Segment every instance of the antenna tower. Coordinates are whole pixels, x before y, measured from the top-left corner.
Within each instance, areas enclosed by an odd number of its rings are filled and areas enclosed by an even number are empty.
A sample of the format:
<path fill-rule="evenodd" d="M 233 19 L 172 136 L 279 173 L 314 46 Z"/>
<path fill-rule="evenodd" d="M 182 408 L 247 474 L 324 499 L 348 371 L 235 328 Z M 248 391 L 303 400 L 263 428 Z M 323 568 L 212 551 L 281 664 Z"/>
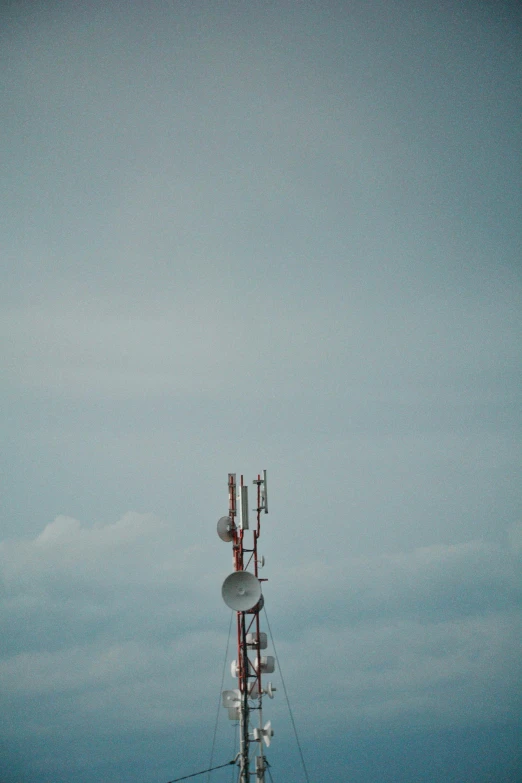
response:
<path fill-rule="evenodd" d="M 273 656 L 263 654 L 267 646 L 267 634 L 260 631 L 260 612 L 263 606 L 262 583 L 267 580 L 259 577 L 258 572 L 264 564 L 264 557 L 258 558 L 258 541 L 260 534 L 261 513 L 268 513 L 266 470 L 252 482 L 256 488 L 257 499 L 255 524 L 251 530 L 249 523 L 248 488 L 244 483 L 242 474 L 238 487 L 236 483 L 236 474 L 228 474 L 229 515 L 220 518 L 217 525 L 218 536 L 224 541 L 232 543 L 234 571 L 225 579 L 222 588 L 223 601 L 236 613 L 237 639 L 237 658 L 232 662 L 231 673 L 238 681 L 238 688 L 223 691 L 222 702 L 231 720 L 239 721 L 240 745 L 237 759 L 239 766 L 239 783 L 249 783 L 254 774 L 256 783 L 264 783 L 267 764 L 263 745 L 269 746 L 273 735 L 270 721 L 263 723 L 262 701 L 265 694 L 272 698 L 275 690 L 270 681 L 264 687 L 261 675 L 271 673 L 275 670 L 275 660 Z"/>

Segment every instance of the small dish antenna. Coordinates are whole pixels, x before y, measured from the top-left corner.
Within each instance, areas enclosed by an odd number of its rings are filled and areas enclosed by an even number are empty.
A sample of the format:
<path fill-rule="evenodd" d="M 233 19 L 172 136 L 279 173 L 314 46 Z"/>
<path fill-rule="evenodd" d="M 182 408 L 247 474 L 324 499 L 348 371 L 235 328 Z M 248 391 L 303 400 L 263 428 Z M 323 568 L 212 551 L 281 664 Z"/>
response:
<path fill-rule="evenodd" d="M 262 632 L 258 633 L 256 630 L 255 632 L 246 633 L 246 644 L 249 646 L 255 647 L 259 646 L 259 649 L 267 649 L 267 634 Z"/>
<path fill-rule="evenodd" d="M 224 707 L 228 708 L 233 707 L 240 702 L 241 695 L 239 689 L 235 689 L 231 690 L 226 690 L 222 692 L 222 702 Z"/>
<path fill-rule="evenodd" d="M 274 656 L 264 656 L 256 657 L 255 662 L 255 670 L 260 671 L 264 673 L 273 673 L 275 670 L 275 660 Z"/>
<path fill-rule="evenodd" d="M 261 585 L 258 579 L 251 572 L 245 571 L 235 571 L 226 578 L 222 586 L 222 597 L 227 606 L 236 611 L 249 611 L 261 600 Z"/>
<path fill-rule="evenodd" d="M 217 527 L 217 532 L 220 539 L 226 542 L 231 542 L 233 539 L 233 525 L 230 516 L 223 516 L 218 520 Z"/>
<path fill-rule="evenodd" d="M 260 741 L 262 739 L 269 748 L 274 732 L 271 726 L 271 721 L 268 721 L 263 728 L 254 728 L 253 734 L 256 741 Z"/>
<path fill-rule="evenodd" d="M 271 726 L 271 721 L 268 721 L 263 728 L 263 740 L 268 748 L 270 745 L 271 739 L 274 735 L 274 732 Z"/>

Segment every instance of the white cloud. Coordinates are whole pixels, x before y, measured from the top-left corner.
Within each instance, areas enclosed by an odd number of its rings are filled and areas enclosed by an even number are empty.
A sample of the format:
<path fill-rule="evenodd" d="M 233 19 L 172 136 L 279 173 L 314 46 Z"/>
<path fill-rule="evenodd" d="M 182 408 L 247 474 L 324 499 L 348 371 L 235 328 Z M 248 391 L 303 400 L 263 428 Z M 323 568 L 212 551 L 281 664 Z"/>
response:
<path fill-rule="evenodd" d="M 273 505 L 261 546 L 267 558 L 267 606 L 287 679 L 301 715 L 315 712 L 340 727 L 357 723 L 487 723 L 513 715 L 514 638 L 519 603 L 518 532 L 504 538 L 520 507 L 518 416 L 520 323 L 519 189 L 515 171 L 517 98 L 512 20 L 495 13 L 409 12 L 405 5 L 329 4 L 253 4 L 241 15 L 211 3 L 87 4 L 6 9 L 2 77 L 5 81 L 7 165 L 2 182 L 4 279 L 0 327 L 4 340 L 6 509 L 3 526 L 16 537 L 1 544 L 0 663 L 8 730 L 30 758 L 45 754 L 48 761 L 27 771 L 27 779 L 75 779 L 81 753 L 69 743 L 61 771 L 54 764 L 60 737 L 79 726 L 86 780 L 94 774 L 96 733 L 128 738 L 105 752 L 127 774 L 132 728 L 184 731 L 217 696 L 228 616 L 218 593 L 231 556 L 205 525 L 225 499 L 208 479 L 237 464 L 270 468 Z M 154 509 L 162 516 L 131 513 L 114 522 L 121 508 Z M 32 739 L 45 734 L 44 749 L 32 753 Z M 168 779 L 149 769 L 135 780 Z M 280 686 L 273 710 L 285 707 Z M 334 734 L 344 756 L 348 742 Z"/>
<path fill-rule="evenodd" d="M 211 567 L 212 552 L 198 545 L 180 551 L 167 525 L 152 515 L 128 513 L 115 523 L 88 527 L 69 517 L 58 517 L 33 539 L 2 542 L 0 556 L 4 587 L 0 611 L 9 636 L 0 665 L 0 674 L 11 703 L 29 698 L 43 698 L 49 712 L 61 713 L 63 700 L 74 702 L 78 721 L 87 723 L 101 710 L 105 721 L 124 719 L 125 727 L 154 725 L 160 728 L 193 721 L 202 702 L 212 706 L 219 682 L 229 614 L 219 601 L 219 576 Z M 303 716 L 312 704 L 326 726 L 332 720 L 346 726 L 360 718 L 372 721 L 416 721 L 449 725 L 513 716 L 513 690 L 516 668 L 514 637 L 518 619 L 515 570 L 507 552 L 478 540 L 463 544 L 425 547 L 412 551 L 372 557 L 337 557 L 328 565 L 320 561 L 273 576 L 267 606 L 284 675 Z M 273 714 L 281 716 L 282 701 Z"/>
<path fill-rule="evenodd" d="M 196 549 L 181 552 L 177 550 L 175 537 L 167 525 L 152 514 L 141 514 L 130 512 L 113 524 L 85 527 L 78 520 L 60 515 L 34 539 L 6 541 L 0 544 L 0 555 L 6 585 L 13 591 L 25 586 L 39 588 L 56 583 L 67 584 L 73 589 L 87 580 L 98 586 L 114 586 L 121 584 L 157 583 L 174 577 L 178 581 L 188 561 Z"/>
<path fill-rule="evenodd" d="M 321 622 L 321 610 L 327 611 L 332 617 L 342 604 L 344 617 L 350 617 L 355 622 L 379 615 L 465 616 L 483 610 L 511 606 L 520 596 L 517 562 L 508 552 L 497 545 L 478 541 L 471 541 L 456 545 L 434 545 L 403 552 L 366 556 L 352 556 L 334 547 L 327 558 L 316 558 L 307 563 L 286 568 L 278 581 L 286 591 L 295 591 L 303 601 L 309 604 L 314 620 Z"/>
<path fill-rule="evenodd" d="M 343 726 L 354 725 L 360 720 L 384 722 L 389 720 L 420 725 L 462 725 L 491 720 L 505 720 L 516 716 L 517 655 L 515 646 L 521 617 L 515 609 L 505 611 L 478 613 L 470 617 L 434 621 L 421 615 L 410 619 L 377 618 L 348 627 L 338 612 L 329 627 L 316 626 L 308 630 L 305 620 L 297 645 L 286 640 L 279 648 L 279 656 L 285 661 L 286 677 L 302 717 L 307 714 L 309 705 L 313 704 L 313 714 L 328 731 L 334 721 Z"/>

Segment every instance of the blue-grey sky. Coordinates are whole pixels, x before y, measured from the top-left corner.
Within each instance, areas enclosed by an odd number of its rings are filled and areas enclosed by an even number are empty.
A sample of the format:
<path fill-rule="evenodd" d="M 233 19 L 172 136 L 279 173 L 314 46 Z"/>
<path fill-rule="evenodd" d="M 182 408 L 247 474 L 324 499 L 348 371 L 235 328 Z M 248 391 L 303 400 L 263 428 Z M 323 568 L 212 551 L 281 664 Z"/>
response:
<path fill-rule="evenodd" d="M 389 783 L 515 783 L 522 775 L 516 751 L 520 723 L 521 401 L 521 216 L 522 16 L 517 3 L 456 0 L 397 2 L 90 0 L 82 2 L 3 2 L 0 12 L 1 190 L 3 485 L 0 526 L 1 715 L 0 782 L 161 783 L 208 766 L 230 615 L 220 596 L 221 581 L 231 570 L 230 550 L 216 537 L 215 522 L 227 509 L 227 474 L 269 472 L 271 513 L 263 519 L 266 606 L 312 782 Z M 276 733 L 268 755 L 275 783 L 303 781 L 280 677 L 275 673 L 276 697 L 266 708 Z M 222 709 L 214 759 L 219 764 L 232 758 L 233 729 Z M 227 769 L 212 779 L 231 780 Z"/>

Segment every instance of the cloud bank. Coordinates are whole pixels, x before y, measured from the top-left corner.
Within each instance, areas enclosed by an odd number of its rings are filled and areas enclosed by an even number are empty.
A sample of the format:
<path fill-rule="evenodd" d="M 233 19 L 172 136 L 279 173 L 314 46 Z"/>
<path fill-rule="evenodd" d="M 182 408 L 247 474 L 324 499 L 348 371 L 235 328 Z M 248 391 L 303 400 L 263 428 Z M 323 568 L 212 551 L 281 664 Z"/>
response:
<path fill-rule="evenodd" d="M 3 732 L 13 740 L 23 734 L 30 747 L 45 739 L 53 742 L 66 721 L 68 735 L 87 731 L 94 745 L 102 743 L 104 732 L 116 733 L 124 743 L 134 731 L 170 732 L 199 723 L 202 710 L 210 715 L 219 692 L 229 615 L 219 597 L 222 574 L 217 572 L 214 539 L 182 549 L 169 526 L 153 515 L 129 512 L 113 524 L 87 526 L 70 517 L 56 517 L 35 539 L 10 539 L 0 544 L 0 560 L 3 585 L 0 614 L 3 629 L 0 676 L 10 717 Z M 516 639 L 520 629 L 520 553 L 513 549 L 471 540 L 463 544 L 431 546 L 403 552 L 365 557 L 335 556 L 328 565 L 322 559 L 269 576 L 267 610 L 277 652 L 296 712 L 306 732 L 310 721 L 318 721 L 326 735 L 334 724 L 349 729 L 360 725 L 449 727 L 516 720 L 518 659 Z M 288 720 L 282 695 L 269 706 L 284 735 Z"/>

